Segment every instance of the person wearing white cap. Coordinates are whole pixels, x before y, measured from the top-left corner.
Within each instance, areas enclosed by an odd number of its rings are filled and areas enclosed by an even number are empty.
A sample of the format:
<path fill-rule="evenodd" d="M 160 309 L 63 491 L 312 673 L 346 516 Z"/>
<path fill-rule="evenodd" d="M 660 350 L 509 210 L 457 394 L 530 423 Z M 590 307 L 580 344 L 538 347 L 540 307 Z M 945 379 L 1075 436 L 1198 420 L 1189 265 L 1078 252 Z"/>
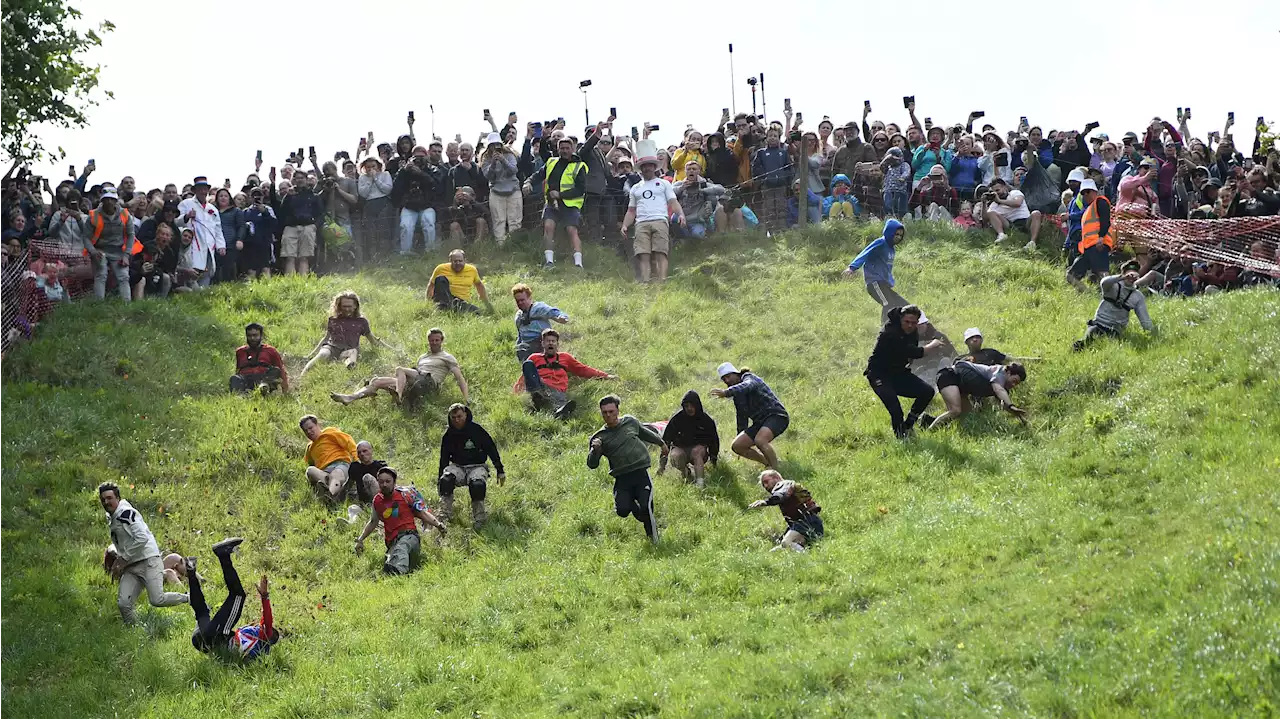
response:
<path fill-rule="evenodd" d="M 964 333 L 964 342 L 968 349 L 968 353 L 961 357 L 956 361 L 964 361 L 984 365 L 1004 365 L 1009 358 L 1003 353 L 993 348 L 983 347 L 983 335 L 978 327 L 970 327 Z"/>
<path fill-rule="evenodd" d="M 496 243 L 500 248 L 504 243 L 507 235 L 520 229 L 523 213 L 523 197 L 518 170 L 518 158 L 512 149 L 502 142 L 499 133 L 489 133 L 481 162 L 482 171 L 490 189 L 489 204 L 492 232 Z"/>
<path fill-rule="evenodd" d="M 89 236 L 86 244 L 91 244 L 93 249 L 88 250 L 94 264 L 94 294 L 99 299 L 105 299 L 108 270 L 116 277 L 118 295 L 126 302 L 130 302 L 132 296 L 129 273 L 132 256 L 142 251 L 142 246 L 135 236 L 135 227 L 127 210 L 120 207 L 117 191 L 110 186 L 102 192 L 99 208 L 89 211 L 84 230 Z"/>
<path fill-rule="evenodd" d="M 1095 182 L 1089 178 L 1081 182 L 1079 195 L 1084 211 L 1081 217 L 1081 235 L 1076 247 L 1078 255 L 1066 272 L 1066 280 L 1082 292 L 1085 288 L 1082 281 L 1087 273 L 1099 280 L 1109 269 L 1110 253 L 1114 246 L 1114 240 L 1111 232 L 1112 218 L 1111 205 L 1108 199 L 1099 192 Z"/>
<path fill-rule="evenodd" d="M 760 463 L 776 471 L 779 466 L 777 455 L 771 444 L 773 440 L 784 433 L 789 425 L 789 414 L 768 385 L 748 368 L 737 369 L 731 362 L 725 362 L 717 367 L 717 374 L 727 387 L 711 389 L 711 395 L 715 397 L 732 397 L 735 407 L 738 433 L 731 446 L 734 452 L 743 457 Z"/>
<path fill-rule="evenodd" d="M 205 288 L 209 285 L 216 269 L 215 252 L 222 256 L 226 251 L 226 242 L 223 234 L 220 214 L 213 204 L 207 202 L 210 189 L 206 176 L 198 176 L 193 180 L 192 189 L 194 196 L 181 201 L 178 206 L 180 227 L 193 227 L 194 237 L 190 249 L 191 264 L 193 270 L 200 273 L 199 285 Z"/>
<path fill-rule="evenodd" d="M 666 279 L 668 272 L 668 257 L 670 250 L 669 217 L 676 217 L 681 227 L 687 227 L 687 221 L 672 185 L 664 178 L 657 176 L 658 158 L 650 155 L 638 159 L 643 181 L 631 188 L 628 209 L 622 221 L 621 232 L 625 242 L 630 226 L 635 223 L 636 234 L 633 244 L 636 281 L 647 284 L 652 277 L 660 282 Z"/>
<path fill-rule="evenodd" d="M 1086 178 L 1085 169 L 1077 168 L 1068 173 L 1067 184 L 1073 196 L 1071 202 L 1067 204 L 1067 230 L 1063 248 L 1066 255 L 1068 267 L 1076 257 L 1076 246 L 1079 242 L 1081 230 L 1081 221 L 1085 209 L 1080 191 L 1081 185 Z"/>

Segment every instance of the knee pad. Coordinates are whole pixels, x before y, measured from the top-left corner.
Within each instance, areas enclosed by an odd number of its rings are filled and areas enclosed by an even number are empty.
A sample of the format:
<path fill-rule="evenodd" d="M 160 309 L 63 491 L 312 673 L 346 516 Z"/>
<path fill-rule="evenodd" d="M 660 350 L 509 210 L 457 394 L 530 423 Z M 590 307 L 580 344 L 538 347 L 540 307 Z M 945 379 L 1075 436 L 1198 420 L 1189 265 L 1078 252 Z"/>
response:
<path fill-rule="evenodd" d="M 473 501 L 484 500 L 487 493 L 487 482 L 483 479 L 479 479 L 470 482 L 468 486 L 470 497 Z"/>
<path fill-rule="evenodd" d="M 442 474 L 438 480 L 438 492 L 441 497 L 447 497 L 452 496 L 456 486 L 452 477 L 447 474 Z"/>

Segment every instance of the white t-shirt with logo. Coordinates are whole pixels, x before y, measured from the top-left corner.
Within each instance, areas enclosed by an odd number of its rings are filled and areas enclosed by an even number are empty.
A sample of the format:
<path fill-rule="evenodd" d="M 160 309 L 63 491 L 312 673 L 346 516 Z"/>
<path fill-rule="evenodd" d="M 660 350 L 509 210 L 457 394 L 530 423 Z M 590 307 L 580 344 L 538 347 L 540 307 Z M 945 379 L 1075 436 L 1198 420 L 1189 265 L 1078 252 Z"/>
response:
<path fill-rule="evenodd" d="M 677 199 L 672 185 L 662 177 L 644 181 L 632 187 L 630 193 L 629 209 L 634 209 L 636 222 L 641 222 L 657 220 L 668 220 L 668 202 Z"/>
<path fill-rule="evenodd" d="M 1021 219 L 1029 219 L 1031 216 L 1031 211 L 1026 202 L 1022 192 L 1015 189 L 1011 189 L 1004 201 L 1012 201 L 1018 199 L 1022 199 L 1022 203 L 1017 207 L 1013 207 L 1003 204 L 998 204 L 992 203 L 989 208 L 1003 218 L 1007 220 L 1014 221 Z"/>

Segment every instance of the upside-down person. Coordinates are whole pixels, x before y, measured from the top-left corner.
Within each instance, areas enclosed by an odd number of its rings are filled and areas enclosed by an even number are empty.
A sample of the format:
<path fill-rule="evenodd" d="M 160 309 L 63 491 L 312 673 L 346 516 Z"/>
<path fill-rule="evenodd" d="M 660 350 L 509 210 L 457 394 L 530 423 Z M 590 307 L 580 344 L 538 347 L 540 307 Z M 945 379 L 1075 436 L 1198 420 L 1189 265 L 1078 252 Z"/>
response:
<path fill-rule="evenodd" d="M 811 494 L 803 485 L 783 478 L 777 470 L 767 469 L 760 474 L 759 479 L 761 486 L 770 494 L 768 498 L 756 501 L 747 506 L 750 510 L 767 506 L 778 506 L 787 524 L 787 529 L 775 550 L 783 547 L 799 552 L 805 551 L 807 545 L 820 539 L 824 534 L 824 525 L 820 516 L 821 508 L 813 499 Z"/>
<path fill-rule="evenodd" d="M 186 557 L 185 562 L 186 575 L 190 586 L 191 603 L 198 625 L 191 637 L 194 649 L 223 658 L 247 662 L 269 653 L 271 648 L 280 638 L 280 633 L 274 626 L 269 594 L 268 577 L 264 573 L 256 587 L 262 602 L 261 618 L 257 624 L 236 627 L 243 609 L 246 594 L 232 562 L 231 554 L 244 539 L 232 537 L 213 545 L 213 552 L 220 562 L 228 597 L 212 617 L 203 594 L 195 557 Z"/>

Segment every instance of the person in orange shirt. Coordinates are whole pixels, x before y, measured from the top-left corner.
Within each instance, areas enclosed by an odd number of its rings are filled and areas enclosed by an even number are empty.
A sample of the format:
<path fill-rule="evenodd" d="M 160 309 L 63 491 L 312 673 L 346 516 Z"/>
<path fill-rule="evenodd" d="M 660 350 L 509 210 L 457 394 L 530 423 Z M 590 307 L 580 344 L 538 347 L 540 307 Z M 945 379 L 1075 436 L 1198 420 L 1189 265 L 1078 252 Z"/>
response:
<path fill-rule="evenodd" d="M 351 436 L 336 428 L 322 428 L 317 417 L 313 415 L 306 415 L 299 421 L 299 426 L 310 441 L 303 457 L 307 464 L 306 475 L 316 490 L 335 503 L 344 497 L 349 476 L 349 467 L 357 455 L 355 442 Z"/>

